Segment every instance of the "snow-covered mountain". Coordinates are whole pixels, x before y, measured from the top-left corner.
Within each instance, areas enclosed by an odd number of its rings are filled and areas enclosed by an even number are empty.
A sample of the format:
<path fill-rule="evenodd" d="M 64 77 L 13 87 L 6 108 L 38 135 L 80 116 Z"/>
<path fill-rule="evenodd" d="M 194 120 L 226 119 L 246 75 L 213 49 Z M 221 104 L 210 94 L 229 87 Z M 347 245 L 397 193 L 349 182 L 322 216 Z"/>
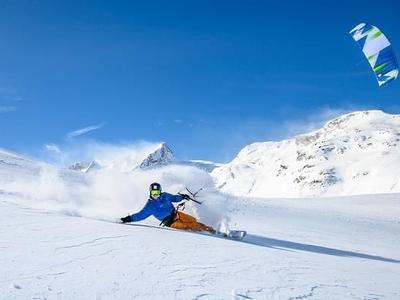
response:
<path fill-rule="evenodd" d="M 33 176 L 39 173 L 41 168 L 44 164 L 24 157 L 10 151 L 6 150 L 0 148 L 0 177 L 10 182 L 18 178 L 29 176 Z"/>
<path fill-rule="evenodd" d="M 87 162 L 77 162 L 70 166 L 69 169 L 86 173 L 103 169 L 121 169 L 125 171 L 157 169 L 157 168 L 169 165 L 175 165 L 196 167 L 209 173 L 217 167 L 221 166 L 221 164 L 209 161 L 201 160 L 177 160 L 175 157 L 173 152 L 166 143 L 161 143 L 156 145 L 156 147 L 150 148 L 146 147 L 144 151 L 139 151 L 126 152 L 125 155 L 120 156 L 111 160 L 109 159 L 92 160 Z"/>
<path fill-rule="evenodd" d="M 246 146 L 231 162 L 213 170 L 212 175 L 218 187 L 225 192 L 243 196 L 270 197 L 296 197 L 300 196 L 343 195 L 396 192 L 400 191 L 400 115 L 387 114 L 381 111 L 372 110 L 355 112 L 341 116 L 328 122 L 320 129 L 316 131 L 278 142 L 270 142 L 256 143 Z"/>
<path fill-rule="evenodd" d="M 173 153 L 166 143 L 161 143 L 155 145 L 145 146 L 139 151 L 136 149 L 130 151 L 129 149 L 122 151 L 113 157 L 113 156 L 102 157 L 96 158 L 88 162 L 78 162 L 70 166 L 69 169 L 86 173 L 89 172 L 102 169 L 116 169 L 122 171 L 127 172 L 139 169 L 143 170 L 147 170 L 168 165 L 174 162 L 175 158 Z"/>
<path fill-rule="evenodd" d="M 83 181 L 83 177 L 69 170 L 56 167 L 48 163 L 38 160 L 26 157 L 22 155 L 6 150 L 0 148 L 0 189 L 7 184 L 14 185 L 16 182 L 29 181 L 36 179 L 42 175 L 46 174 L 55 173 L 61 178 L 62 178 L 68 182 Z"/>
<path fill-rule="evenodd" d="M 167 165 L 174 161 L 175 159 L 173 152 L 171 150 L 166 143 L 162 143 L 159 148 L 156 149 L 145 158 L 139 166 L 140 169 L 144 170 L 153 168 Z"/>
<path fill-rule="evenodd" d="M 98 170 L 102 168 L 102 166 L 95 160 L 93 160 L 89 162 L 79 162 L 74 164 L 69 167 L 70 170 L 79 171 L 85 173 L 95 170 Z"/>

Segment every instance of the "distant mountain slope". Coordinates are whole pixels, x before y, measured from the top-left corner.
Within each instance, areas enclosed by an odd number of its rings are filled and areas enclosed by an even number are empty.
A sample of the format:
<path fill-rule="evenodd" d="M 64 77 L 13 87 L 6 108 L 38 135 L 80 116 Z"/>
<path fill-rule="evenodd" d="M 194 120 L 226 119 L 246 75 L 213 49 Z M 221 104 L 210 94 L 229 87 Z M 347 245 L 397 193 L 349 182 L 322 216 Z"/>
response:
<path fill-rule="evenodd" d="M 0 148 L 0 182 L 2 181 L 7 182 L 11 182 L 17 178 L 29 176 L 34 176 L 40 172 L 41 167 L 46 164 L 40 162 L 34 161 L 9 151 Z"/>
<path fill-rule="evenodd" d="M 300 135 L 292 139 L 275 142 L 254 143 L 243 148 L 233 161 L 213 170 L 212 175 L 218 187 L 225 192 L 243 196 L 270 197 L 278 196 L 283 197 L 334 195 L 348 195 L 372 193 L 400 192 L 400 115 L 392 115 L 379 111 L 360 111 L 341 116 L 325 124 L 323 128 L 308 134 Z"/>
<path fill-rule="evenodd" d="M 166 143 L 161 143 L 154 146 L 154 145 L 143 147 L 139 152 L 138 150 L 126 151 L 116 157 L 111 157 L 97 159 L 87 162 L 78 162 L 69 167 L 69 169 L 86 173 L 92 171 L 102 169 L 116 169 L 121 171 L 128 172 L 139 169 L 146 170 L 168 165 L 175 161 L 175 158 L 173 153 Z"/>
<path fill-rule="evenodd" d="M 78 162 L 70 166 L 69 169 L 86 173 L 102 169 L 118 169 L 127 172 L 135 170 L 147 170 L 170 165 L 191 166 L 205 171 L 209 173 L 215 168 L 221 165 L 221 164 L 203 160 L 177 160 L 173 152 L 165 142 L 152 147 L 144 147 L 142 151 L 134 151 L 126 153 L 123 155 L 112 159 L 102 160 L 95 159 L 87 162 Z"/>
<path fill-rule="evenodd" d="M 40 193 L 42 198 L 46 198 L 48 194 L 53 198 L 53 190 L 60 194 L 64 192 L 58 183 L 62 182 L 67 185 L 78 183 L 85 184 L 85 179 L 83 175 L 73 171 L 57 167 L 42 161 L 31 159 L 22 155 L 6 150 L 0 148 L 0 194 L 5 194 L 22 196 L 30 198 L 35 197 Z"/>

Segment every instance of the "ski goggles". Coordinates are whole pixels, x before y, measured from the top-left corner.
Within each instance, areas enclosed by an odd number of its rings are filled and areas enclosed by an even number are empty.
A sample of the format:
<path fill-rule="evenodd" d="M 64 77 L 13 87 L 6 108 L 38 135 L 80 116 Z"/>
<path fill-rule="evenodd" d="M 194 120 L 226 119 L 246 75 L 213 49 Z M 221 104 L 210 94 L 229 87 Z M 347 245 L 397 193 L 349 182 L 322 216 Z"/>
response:
<path fill-rule="evenodd" d="M 151 196 L 160 196 L 161 192 L 161 190 L 151 190 L 150 193 Z"/>

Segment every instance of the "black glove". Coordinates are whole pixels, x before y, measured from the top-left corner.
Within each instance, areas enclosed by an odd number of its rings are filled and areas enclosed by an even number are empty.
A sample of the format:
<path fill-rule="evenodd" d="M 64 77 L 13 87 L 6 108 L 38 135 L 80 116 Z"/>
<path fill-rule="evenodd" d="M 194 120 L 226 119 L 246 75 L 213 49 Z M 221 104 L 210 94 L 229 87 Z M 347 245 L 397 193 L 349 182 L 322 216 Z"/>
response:
<path fill-rule="evenodd" d="M 122 222 L 123 223 L 127 223 L 132 221 L 131 218 L 131 217 L 129 214 L 128 216 L 120 218 L 120 219 Z"/>
<path fill-rule="evenodd" d="M 179 194 L 182 196 L 183 200 L 191 200 L 191 197 L 189 195 L 185 194 Z"/>

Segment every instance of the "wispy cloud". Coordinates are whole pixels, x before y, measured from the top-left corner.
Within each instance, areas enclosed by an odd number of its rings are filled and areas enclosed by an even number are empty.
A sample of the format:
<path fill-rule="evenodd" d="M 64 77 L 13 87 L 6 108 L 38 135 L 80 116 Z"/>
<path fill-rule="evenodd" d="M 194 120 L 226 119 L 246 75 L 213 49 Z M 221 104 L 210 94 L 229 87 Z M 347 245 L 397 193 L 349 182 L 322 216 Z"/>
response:
<path fill-rule="evenodd" d="M 58 154 L 62 152 L 61 151 L 59 147 L 57 145 L 53 144 L 47 144 L 46 146 L 45 144 L 45 148 L 49 151 L 54 152 Z"/>
<path fill-rule="evenodd" d="M 18 108 L 18 102 L 21 102 L 25 100 L 22 97 L 18 95 L 18 91 L 16 89 L 8 88 L 1 86 L 0 87 L 0 113 L 7 113 L 16 111 Z"/>
<path fill-rule="evenodd" d="M 16 110 L 17 108 L 13 106 L 0 106 L 0 113 L 6 113 L 11 112 Z"/>
<path fill-rule="evenodd" d="M 102 123 L 101 124 L 89 126 L 73 131 L 66 134 L 66 138 L 69 139 L 71 139 L 88 133 L 95 130 L 101 129 L 101 128 L 106 124 Z"/>

